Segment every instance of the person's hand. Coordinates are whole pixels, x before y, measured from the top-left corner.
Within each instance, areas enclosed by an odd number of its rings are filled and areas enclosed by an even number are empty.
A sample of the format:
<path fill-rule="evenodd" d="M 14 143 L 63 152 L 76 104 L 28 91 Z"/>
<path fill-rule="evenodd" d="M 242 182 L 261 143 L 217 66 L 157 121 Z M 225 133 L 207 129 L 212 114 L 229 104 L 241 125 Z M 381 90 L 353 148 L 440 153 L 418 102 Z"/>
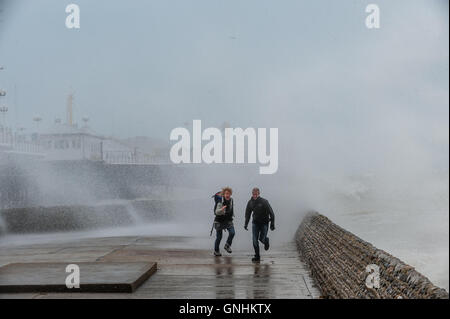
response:
<path fill-rule="evenodd" d="M 274 231 L 275 229 L 275 227 L 272 223 L 270 226 L 271 231 Z"/>
<path fill-rule="evenodd" d="M 247 232 L 248 230 L 248 226 L 246 225 L 245 224 L 244 228 Z"/>
<path fill-rule="evenodd" d="M 227 206 L 226 205 L 222 207 L 221 210 L 222 211 L 224 211 L 225 210 Z"/>

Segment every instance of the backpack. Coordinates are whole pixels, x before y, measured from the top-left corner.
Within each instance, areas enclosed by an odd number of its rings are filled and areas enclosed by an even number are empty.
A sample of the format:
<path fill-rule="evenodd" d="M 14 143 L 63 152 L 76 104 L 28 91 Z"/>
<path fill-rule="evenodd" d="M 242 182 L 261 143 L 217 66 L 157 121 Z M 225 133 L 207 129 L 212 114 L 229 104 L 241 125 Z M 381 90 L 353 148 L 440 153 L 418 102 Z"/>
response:
<path fill-rule="evenodd" d="M 218 203 L 222 201 L 221 191 L 218 192 L 211 197 L 214 198 L 214 203 L 215 201 L 213 212 L 215 216 L 215 213 Z M 210 233 L 210 237 L 211 236 L 214 228 L 214 220 L 212 226 Z"/>
<path fill-rule="evenodd" d="M 223 201 L 222 200 L 221 192 L 218 192 L 211 197 L 214 198 L 215 205 L 214 206 L 213 212 L 215 212 L 216 209 L 219 202 Z"/>

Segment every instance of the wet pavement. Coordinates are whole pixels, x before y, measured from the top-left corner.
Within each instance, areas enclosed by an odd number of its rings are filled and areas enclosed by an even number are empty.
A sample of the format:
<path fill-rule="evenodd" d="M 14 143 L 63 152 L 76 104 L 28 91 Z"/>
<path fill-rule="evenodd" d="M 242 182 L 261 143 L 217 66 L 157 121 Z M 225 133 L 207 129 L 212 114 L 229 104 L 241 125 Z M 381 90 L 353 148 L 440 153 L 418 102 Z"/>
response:
<path fill-rule="evenodd" d="M 133 293 L 16 293 L 0 294 L 0 298 L 318 298 L 320 294 L 304 264 L 300 261 L 296 247 L 294 242 L 280 244 L 263 253 L 261 262 L 257 264 L 251 263 L 252 251 L 237 250 L 230 254 L 224 253 L 224 257 L 213 257 L 212 252 L 197 245 L 198 238 L 166 236 L 149 237 L 135 236 L 75 239 L 61 243 L 49 243 L 31 244 L 9 247 L 0 247 L 0 267 L 12 263 L 51 262 L 75 263 L 88 262 L 108 263 L 129 262 L 157 262 L 157 271 Z"/>

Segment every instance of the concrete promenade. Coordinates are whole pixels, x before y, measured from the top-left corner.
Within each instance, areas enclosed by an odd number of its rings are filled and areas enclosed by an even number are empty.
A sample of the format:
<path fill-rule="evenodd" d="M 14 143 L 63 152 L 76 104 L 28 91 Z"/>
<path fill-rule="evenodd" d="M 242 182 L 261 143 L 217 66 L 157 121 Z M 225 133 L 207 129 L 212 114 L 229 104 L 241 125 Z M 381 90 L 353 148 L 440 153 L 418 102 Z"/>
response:
<path fill-rule="evenodd" d="M 56 242 L 0 247 L 0 267 L 12 263 L 53 262 L 75 263 L 80 262 L 157 262 L 157 271 L 133 293 L 10 293 L 0 294 L 0 298 L 171 298 L 318 298 L 320 295 L 303 263 L 299 260 L 299 256 L 294 242 L 272 247 L 268 252 L 263 251 L 263 258 L 260 264 L 251 263 L 252 251 L 235 251 L 230 255 L 223 251 L 223 257 L 214 258 L 209 250 L 198 248 L 199 238 L 162 236 L 150 237 L 123 237 L 91 238 L 75 239 L 61 243 Z"/>

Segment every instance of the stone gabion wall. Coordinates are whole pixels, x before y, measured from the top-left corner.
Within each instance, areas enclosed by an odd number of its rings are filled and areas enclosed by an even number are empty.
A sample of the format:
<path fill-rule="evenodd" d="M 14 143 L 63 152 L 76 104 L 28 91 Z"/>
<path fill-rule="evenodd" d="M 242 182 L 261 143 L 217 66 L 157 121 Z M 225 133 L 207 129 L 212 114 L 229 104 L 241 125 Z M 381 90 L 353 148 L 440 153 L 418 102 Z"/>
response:
<path fill-rule="evenodd" d="M 317 213 L 310 213 L 305 217 L 296 234 L 296 241 L 302 258 L 308 265 L 321 291 L 324 298 L 386 298 L 393 299 L 402 298 L 406 299 L 431 298 L 449 298 L 448 292 L 432 284 L 429 280 L 414 269 L 397 258 L 377 248 L 335 224 L 326 217 Z M 369 273 L 366 271 L 366 266 L 373 264 L 379 266 L 380 288 L 367 288 L 366 279 Z"/>

